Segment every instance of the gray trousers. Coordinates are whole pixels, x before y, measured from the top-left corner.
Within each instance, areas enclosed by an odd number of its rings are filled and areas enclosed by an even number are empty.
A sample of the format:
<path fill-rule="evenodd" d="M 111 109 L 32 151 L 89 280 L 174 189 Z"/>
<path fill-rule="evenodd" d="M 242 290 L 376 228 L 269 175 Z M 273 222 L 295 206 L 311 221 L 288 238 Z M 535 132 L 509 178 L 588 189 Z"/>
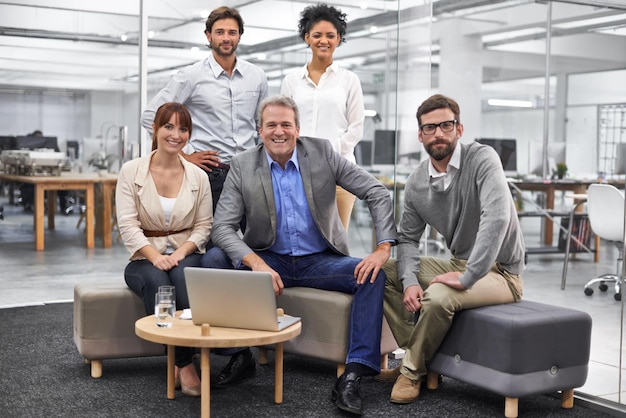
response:
<path fill-rule="evenodd" d="M 453 258 L 449 260 L 427 257 L 421 257 L 418 281 L 425 292 L 417 323 L 414 320 L 414 314 L 407 311 L 403 303 L 403 285 L 398 279 L 396 260 L 391 260 L 383 267 L 387 276 L 384 299 L 384 313 L 397 342 L 406 352 L 402 362 L 401 373 L 410 379 L 417 380 L 427 374 L 427 363 L 435 353 L 450 327 L 455 313 L 460 310 L 505 303 L 517 302 L 522 298 L 523 286 L 521 278 L 502 269 L 496 263 L 486 275 L 475 283 L 472 288 L 461 291 L 439 283 L 429 286 L 432 279 L 441 274 L 449 272 L 464 272 L 466 267 L 466 261 Z"/>

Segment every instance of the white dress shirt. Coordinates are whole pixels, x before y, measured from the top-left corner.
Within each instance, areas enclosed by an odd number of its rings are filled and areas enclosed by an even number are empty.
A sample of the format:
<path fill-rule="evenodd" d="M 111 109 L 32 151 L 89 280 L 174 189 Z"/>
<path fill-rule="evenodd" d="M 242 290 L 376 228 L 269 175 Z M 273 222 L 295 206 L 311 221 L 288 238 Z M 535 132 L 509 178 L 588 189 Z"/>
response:
<path fill-rule="evenodd" d="M 364 114 L 364 103 L 362 89 L 357 75 L 333 62 L 321 77 L 317 85 L 308 77 L 307 64 L 301 69 L 285 76 L 281 88 L 281 93 L 294 99 L 298 107 L 300 115 L 300 135 L 327 139 L 331 142 L 333 149 L 351 162 L 355 162 L 354 148 L 363 136 Z"/>
<path fill-rule="evenodd" d="M 429 159 L 428 169 L 431 180 L 431 184 L 434 182 L 438 184 L 440 180 L 443 180 L 443 189 L 441 190 L 446 190 L 448 188 L 457 172 L 460 167 L 461 159 L 461 145 L 458 141 L 450 160 L 448 163 L 446 172 L 441 173 L 436 170 L 431 160 Z"/>

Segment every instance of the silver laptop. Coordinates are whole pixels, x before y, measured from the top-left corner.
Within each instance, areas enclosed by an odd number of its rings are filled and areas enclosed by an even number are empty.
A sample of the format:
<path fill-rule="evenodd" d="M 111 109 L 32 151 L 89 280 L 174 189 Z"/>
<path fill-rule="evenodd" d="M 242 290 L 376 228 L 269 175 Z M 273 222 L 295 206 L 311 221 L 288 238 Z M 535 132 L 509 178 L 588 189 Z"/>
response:
<path fill-rule="evenodd" d="M 184 272 L 193 323 L 199 325 L 206 323 L 212 326 L 249 329 L 269 331 L 279 331 L 301 320 L 299 317 L 285 316 L 278 316 L 276 302 L 271 274 L 266 272 L 256 272 L 245 270 L 216 269 L 193 267 L 185 267 Z"/>

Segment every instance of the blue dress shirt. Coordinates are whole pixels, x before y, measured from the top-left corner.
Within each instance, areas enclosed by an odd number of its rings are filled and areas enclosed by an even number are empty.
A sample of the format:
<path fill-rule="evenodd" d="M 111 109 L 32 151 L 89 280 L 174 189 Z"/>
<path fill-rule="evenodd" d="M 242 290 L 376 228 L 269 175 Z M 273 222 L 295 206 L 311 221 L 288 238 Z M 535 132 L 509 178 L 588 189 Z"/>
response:
<path fill-rule="evenodd" d="M 266 153 L 272 177 L 272 182 L 276 214 L 276 240 L 269 250 L 279 254 L 295 256 L 303 256 L 318 253 L 328 249 L 328 245 L 314 222 L 309 209 L 303 182 L 300 173 L 296 149 L 285 166 L 284 170 Z"/>

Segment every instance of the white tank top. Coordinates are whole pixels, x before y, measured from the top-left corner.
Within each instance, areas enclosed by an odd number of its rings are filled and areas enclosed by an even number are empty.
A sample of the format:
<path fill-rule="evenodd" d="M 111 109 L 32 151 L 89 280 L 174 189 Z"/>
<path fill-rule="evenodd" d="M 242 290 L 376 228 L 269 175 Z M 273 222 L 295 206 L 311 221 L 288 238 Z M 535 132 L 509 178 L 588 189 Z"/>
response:
<path fill-rule="evenodd" d="M 162 208 L 164 212 L 166 223 L 169 227 L 169 222 L 172 211 L 176 201 L 176 198 L 169 198 L 161 196 L 159 196 Z"/>
<path fill-rule="evenodd" d="M 159 197 L 164 214 L 167 228 L 169 228 L 170 217 L 177 198 L 170 198 L 159 196 Z M 166 254 L 171 254 L 175 249 L 173 248 L 168 240 L 166 251 Z"/>

